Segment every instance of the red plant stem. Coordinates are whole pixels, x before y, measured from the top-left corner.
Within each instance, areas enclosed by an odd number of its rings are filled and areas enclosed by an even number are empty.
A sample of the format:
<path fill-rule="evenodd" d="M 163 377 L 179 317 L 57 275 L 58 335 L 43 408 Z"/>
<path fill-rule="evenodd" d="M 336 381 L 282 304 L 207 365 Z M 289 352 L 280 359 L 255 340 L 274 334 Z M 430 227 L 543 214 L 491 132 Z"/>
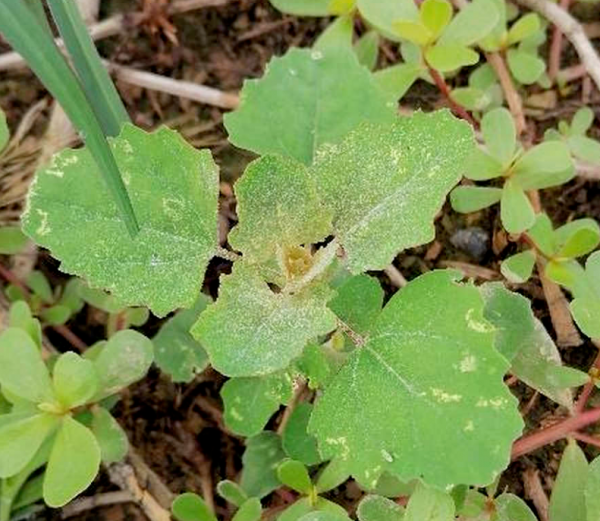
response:
<path fill-rule="evenodd" d="M 561 439 L 578 430 L 600 420 L 600 408 L 594 408 L 581 413 L 573 417 L 570 417 L 552 426 L 538 431 L 523 437 L 516 441 L 513 445 L 511 456 L 512 460 L 516 459 L 537 449 Z"/>
<path fill-rule="evenodd" d="M 593 377 L 591 377 L 589 382 L 585 384 L 583 389 L 579 396 L 577 401 L 575 405 L 575 412 L 580 414 L 584 410 L 595 386 L 595 381 Z M 590 370 L 595 369 L 600 369 L 600 351 L 596 357 L 592 366 Z"/>
<path fill-rule="evenodd" d="M 553 83 L 560 68 L 560 64 L 563 44 L 563 32 L 556 26 L 553 27 L 552 39 L 549 52 L 548 69 L 548 77 Z M 560 0 L 559 6 L 567 11 L 572 0 Z"/>
<path fill-rule="evenodd" d="M 87 349 L 87 345 L 74 333 L 64 325 L 53 325 L 52 328 L 66 340 L 76 349 L 81 352 L 85 351 Z M 23 293 L 26 298 L 30 297 L 31 293 L 25 282 L 21 281 L 13 272 L 8 269 L 0 262 L 0 276 L 10 283 L 18 287 Z"/>
<path fill-rule="evenodd" d="M 584 433 L 576 432 L 574 432 L 569 435 L 573 438 L 588 444 L 598 447 L 600 447 L 600 439 L 597 438 Z"/>
<path fill-rule="evenodd" d="M 492 52 L 485 55 L 488 62 L 493 69 L 499 81 L 510 110 L 516 125 L 518 135 L 522 134 L 526 128 L 526 125 L 521 98 L 515 87 L 508 69 L 503 55 L 498 52 Z"/>
<path fill-rule="evenodd" d="M 474 128 L 478 128 L 478 124 L 466 110 L 466 109 L 455 102 L 451 97 L 449 88 L 441 74 L 430 66 L 428 66 L 428 70 L 437 87 L 446 99 L 451 109 L 454 114 L 470 123 Z"/>

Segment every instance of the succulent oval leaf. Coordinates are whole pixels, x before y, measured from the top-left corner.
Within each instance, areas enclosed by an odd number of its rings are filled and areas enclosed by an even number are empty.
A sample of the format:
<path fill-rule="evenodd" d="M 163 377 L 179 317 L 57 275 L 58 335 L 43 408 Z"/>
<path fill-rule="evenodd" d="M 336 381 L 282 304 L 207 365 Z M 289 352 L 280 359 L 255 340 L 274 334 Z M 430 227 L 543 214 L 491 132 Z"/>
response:
<path fill-rule="evenodd" d="M 289 459 L 282 462 L 277 469 L 277 474 L 280 481 L 285 485 L 302 494 L 307 495 L 311 493 L 313 486 L 306 466 L 302 463 L 293 459 Z"/>
<path fill-rule="evenodd" d="M 127 453 L 129 446 L 128 438 L 125 432 L 109 411 L 102 407 L 94 407 L 92 410 L 92 423 L 91 428 L 100 448 L 102 462 L 108 464 L 120 461 L 124 458 Z"/>
<path fill-rule="evenodd" d="M 0 417 L 0 478 L 7 478 L 18 474 L 35 456 L 39 449 L 58 424 L 58 417 L 49 414 L 9 413 Z"/>
<path fill-rule="evenodd" d="M 568 138 L 567 143 L 574 156 L 581 160 L 597 165 L 600 164 L 600 143 L 597 141 L 588 137 L 579 135 L 575 135 Z"/>
<path fill-rule="evenodd" d="M 74 352 L 68 352 L 61 355 L 56 362 L 53 369 L 53 385 L 55 394 L 60 403 L 65 407 L 69 409 L 80 406 L 88 402 L 97 392 L 99 381 L 94 365 L 91 361 L 82 358 Z"/>
<path fill-rule="evenodd" d="M 128 330 L 122 330 L 113 335 L 101 349 L 98 355 L 94 360 L 94 366 L 99 377 L 99 389 L 96 400 L 115 393 L 144 377 L 153 361 L 153 346 L 151 340 L 136 331 Z"/>
<path fill-rule="evenodd" d="M 171 508 L 174 516 L 177 521 L 217 521 L 216 517 L 203 499 L 199 496 L 193 493 L 188 492 L 180 495 L 174 500 Z"/>
<path fill-rule="evenodd" d="M 435 489 L 419 483 L 415 491 L 411 496 L 408 503 L 403 521 L 454 521 L 455 517 L 455 505 L 451 496 L 443 491 Z"/>
<path fill-rule="evenodd" d="M 278 466 L 286 457 L 281 446 L 281 439 L 276 433 L 269 431 L 264 431 L 258 435 L 248 439 L 246 443 L 246 449 L 242 457 L 243 467 L 240 484 L 243 490 L 251 497 L 262 498 L 282 485 L 277 476 L 276 470 Z"/>
<path fill-rule="evenodd" d="M 347 515 L 340 513 L 336 512 L 320 511 L 316 511 L 307 514 L 301 517 L 298 521 L 351 521 Z M 335 505 L 334 502 L 330 504 Z"/>
<path fill-rule="evenodd" d="M 333 209 L 335 233 L 347 253 L 349 269 L 354 273 L 385 268 L 400 250 L 431 241 L 434 235 L 433 221 L 450 189 L 458 182 L 463 172 L 464 162 L 474 147 L 473 134 L 467 124 L 458 120 L 447 111 L 440 111 L 431 114 L 417 113 L 410 117 L 400 117 L 392 125 L 379 125 L 367 124 L 354 131 L 341 144 L 327 146 L 320 150 L 312 171 L 326 206 Z"/>
<path fill-rule="evenodd" d="M 88 149 L 66 150 L 55 156 L 49 166 L 40 170 L 30 191 L 28 208 L 23 218 L 23 230 L 41 245 L 48 248 L 61 262 L 61 271 L 82 276 L 93 286 L 108 290 L 127 305 L 145 305 L 161 317 L 174 309 L 192 305 L 201 287 L 206 266 L 218 246 L 217 230 L 218 170 L 208 151 L 196 151 L 175 132 L 165 128 L 149 133 L 127 124 L 119 136 L 111 141 L 112 150 L 127 187 L 141 229 L 137 237 L 131 238 L 117 208 L 97 171 L 98 167 Z"/>
<path fill-rule="evenodd" d="M 191 335 L 190 330 L 200 315 L 212 300 L 207 296 L 201 293 L 192 308 L 181 310 L 166 322 L 152 340 L 154 345 L 155 361 L 160 369 L 170 375 L 174 382 L 190 382 L 193 378 L 207 367 L 209 362 L 207 353 L 201 344 Z"/>
<path fill-rule="evenodd" d="M 573 177 L 574 173 L 574 168 L 570 153 L 567 145 L 561 142 L 545 142 L 535 146 L 527 151 L 517 160 L 512 168 L 513 174 L 512 179 L 517 180 L 522 188 L 526 190 L 535 189 L 540 189 L 564 183 Z"/>
<path fill-rule="evenodd" d="M 434 38 L 437 38 L 449 23 L 452 17 L 453 12 L 451 3 L 446 0 L 425 0 L 421 5 L 419 15 L 422 23 L 432 34 Z"/>
<path fill-rule="evenodd" d="M 238 484 L 232 481 L 228 480 L 222 480 L 217 485 L 217 491 L 220 496 L 228 502 L 231 503 L 239 508 L 243 504 L 249 499 L 247 494 Z"/>
<path fill-rule="evenodd" d="M 566 519 L 570 521 L 587 521 L 585 498 L 585 489 L 588 473 L 588 463 L 585 455 L 575 440 L 571 439 L 564 450 L 555 482 L 550 499 L 549 510 L 549 521 L 562 521 Z"/>
<path fill-rule="evenodd" d="M 9 392 L 21 398 L 37 404 L 45 402 L 54 402 L 55 398 L 49 373 L 42 359 L 40 350 L 28 333 L 22 329 L 10 327 L 0 335 L 0 385 Z"/>
<path fill-rule="evenodd" d="M 498 521 L 537 521 L 537 518 L 526 503 L 520 497 L 508 493 L 504 493 L 494 500 Z"/>
<path fill-rule="evenodd" d="M 425 56 L 428 64 L 434 69 L 441 72 L 449 72 L 468 66 L 476 64 L 479 60 L 479 54 L 475 51 L 468 47 L 456 44 L 443 44 L 439 43 L 429 48 L 425 53 Z"/>
<path fill-rule="evenodd" d="M 535 252 L 532 250 L 528 250 L 511 256 L 503 261 L 501 264 L 501 272 L 510 282 L 517 283 L 524 283 L 530 278 L 535 264 L 536 256 Z"/>
<path fill-rule="evenodd" d="M 378 33 L 372 30 L 367 32 L 358 40 L 354 46 L 354 50 L 356 54 L 360 64 L 366 67 L 370 70 L 374 70 L 377 64 L 379 53 L 380 38 Z"/>
<path fill-rule="evenodd" d="M 319 36 L 313 45 L 313 49 L 321 51 L 327 51 L 327 49 L 338 49 L 343 47 L 352 48 L 352 42 L 354 34 L 354 19 L 352 15 L 344 15 L 337 18 L 331 23 L 327 27 Z"/>
<path fill-rule="evenodd" d="M 62 507 L 87 488 L 96 476 L 99 470 L 101 458 L 99 446 L 92 432 L 86 427 L 72 418 L 68 416 L 63 419 L 52 448 L 45 474 L 43 489 L 44 500 L 50 506 L 54 508 Z"/>
<path fill-rule="evenodd" d="M 307 430 L 310 418 L 313 408 L 312 404 L 306 402 L 302 402 L 295 407 L 286 424 L 282 436 L 282 445 L 284 450 L 289 457 L 297 460 L 306 465 L 316 465 L 322 461 L 318 452 L 316 440 Z"/>
<path fill-rule="evenodd" d="M 326 16 L 340 13 L 335 13 L 329 8 L 333 0 L 270 0 L 271 4 L 276 8 L 282 12 L 300 16 Z"/>
<path fill-rule="evenodd" d="M 244 253 L 244 257 L 253 262 L 264 262 L 275 256 L 277 251 L 304 244 L 311 244 L 323 240 L 331 232 L 331 215 L 322 206 L 314 179 L 310 176 L 306 167 L 295 160 L 276 156 L 265 156 L 250 164 L 241 179 L 236 182 L 235 187 L 237 202 L 238 225 L 234 227 L 228 238 L 231 245 Z"/>
<path fill-rule="evenodd" d="M 393 23 L 397 20 L 417 20 L 419 15 L 417 6 L 412 0 L 399 0 L 391 2 L 383 2 L 379 0 L 358 0 L 357 5 L 362 16 L 385 36 L 394 40 L 399 40 L 398 35 L 395 33 Z"/>
<path fill-rule="evenodd" d="M 335 315 L 325 306 L 331 295 L 329 289 L 321 285 L 304 289 L 296 294 L 274 293 L 253 268 L 245 263 L 236 263 L 232 274 L 224 277 L 218 300 L 204 311 L 192 330 L 192 334 L 203 344 L 209 355 L 212 365 L 220 372 L 228 376 L 257 376 L 269 374 L 285 368 L 296 358 L 300 356 L 308 341 L 320 335 L 328 333 L 336 327 Z"/>
<path fill-rule="evenodd" d="M 224 405 L 224 420 L 227 427 L 236 434 L 249 437 L 259 434 L 263 429 L 272 415 L 277 411 L 282 403 L 286 403 L 291 398 L 292 388 L 292 383 L 288 374 L 282 374 L 278 373 L 259 377 L 250 377 L 232 378 L 225 383 L 220 392 Z"/>
<path fill-rule="evenodd" d="M 512 74 L 517 81 L 525 85 L 529 85 L 538 81 L 544 72 L 546 67 L 545 61 L 540 58 L 536 55 L 527 51 L 513 48 L 508 50 L 506 55 L 509 69 Z"/>
<path fill-rule="evenodd" d="M 12 226 L 5 226 L 0 228 L 0 254 L 11 255 L 18 253 L 23 250 L 29 241 L 28 237 L 23 233 L 20 227 Z"/>
<path fill-rule="evenodd" d="M 506 182 L 502 191 L 501 204 L 501 218 L 504 228 L 510 233 L 519 233 L 523 232 L 532 226 L 535 221 L 535 213 L 532 205 L 522 186 L 520 186 L 517 180 L 510 178 Z"/>
<path fill-rule="evenodd" d="M 574 115 L 570 127 L 571 132 L 575 135 L 585 135 L 591 126 L 595 118 L 594 112 L 588 107 L 580 107 Z"/>
<path fill-rule="evenodd" d="M 512 115 L 506 108 L 501 107 L 486 113 L 483 117 L 481 123 L 481 128 L 487 148 L 491 155 L 503 165 L 509 165 L 514 156 L 516 148 L 516 129 Z"/>
<path fill-rule="evenodd" d="M 586 521 L 598 521 L 600 518 L 600 496 L 598 492 L 600 489 L 600 458 L 596 457 L 589 465 L 587 478 L 584 491 L 584 495 L 587 515 Z"/>
<path fill-rule="evenodd" d="M 475 0 L 470 3 L 455 16 L 443 32 L 439 39 L 439 43 L 443 45 L 449 44 L 463 46 L 470 46 L 483 38 L 492 31 L 499 19 L 499 13 L 494 3 L 490 0 Z"/>
<path fill-rule="evenodd" d="M 317 148 L 326 143 L 336 143 L 363 121 L 389 122 L 394 119 L 395 108 L 376 84 L 369 71 L 359 64 L 353 49 L 344 49 L 291 49 L 285 56 L 271 60 L 264 76 L 259 80 L 246 81 L 242 91 L 240 107 L 235 111 L 226 115 L 224 120 L 231 141 L 234 145 L 262 154 L 277 154 L 295 159 L 308 165 L 312 162 Z M 344 75 L 344 82 L 339 82 L 340 74 Z"/>
<path fill-rule="evenodd" d="M 478 181 L 482 181 L 500 177 L 503 172 L 503 164 L 497 159 L 478 147 L 475 147 L 472 154 L 468 158 L 465 170 L 465 177 L 472 180 Z"/>
<path fill-rule="evenodd" d="M 586 218 L 575 220 L 560 227 L 555 230 L 555 234 L 558 245 L 558 250 L 557 255 L 561 257 L 574 258 L 585 255 L 595 249 L 600 243 L 600 227 L 594 219 Z"/>
<path fill-rule="evenodd" d="M 417 278 L 395 295 L 383 310 L 364 346 L 357 349 L 316 403 L 309 429 L 317 437 L 323 458 L 339 457 L 346 461 L 353 476 L 373 489 L 381 473 L 387 470 L 405 480 L 419 477 L 429 484 L 441 487 L 457 483 L 487 484 L 507 465 L 511 443 L 521 432 L 522 422 L 514 399 L 501 380 L 509 365 L 494 349 L 494 327 L 483 319 L 483 302 L 476 287 L 456 283 L 457 272 L 438 271 Z M 430 458 L 433 452 L 444 452 L 444 458 Z M 482 452 L 490 456 L 484 461 L 476 455 Z M 435 434 L 444 431 L 443 439 Z"/>
<path fill-rule="evenodd" d="M 450 201 L 453 209 L 460 213 L 468 213 L 478 211 L 489 207 L 497 203 L 501 200 L 503 192 L 501 189 L 492 187 L 482 186 L 458 186 L 450 193 Z"/>
<path fill-rule="evenodd" d="M 379 86 L 391 100 L 397 101 L 402 98 L 413 84 L 419 77 L 423 71 L 423 66 L 418 63 L 403 63 L 375 71 L 373 77 Z"/>
<path fill-rule="evenodd" d="M 241 506 L 237 512 L 236 512 L 231 521 L 260 521 L 262 513 L 262 507 L 259 498 L 251 498 L 244 502 Z"/>
<path fill-rule="evenodd" d="M 359 521 L 403 521 L 404 509 L 399 505 L 393 501 L 382 496 L 374 495 L 367 495 L 360 502 L 357 509 L 357 514 Z"/>

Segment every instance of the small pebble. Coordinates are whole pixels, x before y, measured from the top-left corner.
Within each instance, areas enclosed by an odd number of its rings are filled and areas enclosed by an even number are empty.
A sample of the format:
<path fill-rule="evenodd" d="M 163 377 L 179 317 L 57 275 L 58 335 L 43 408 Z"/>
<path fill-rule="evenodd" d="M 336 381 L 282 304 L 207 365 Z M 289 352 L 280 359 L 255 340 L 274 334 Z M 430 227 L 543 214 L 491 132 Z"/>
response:
<path fill-rule="evenodd" d="M 479 227 L 469 227 L 457 231 L 451 236 L 450 241 L 453 245 L 468 254 L 476 260 L 481 260 L 488 250 L 490 239 L 488 232 Z"/>

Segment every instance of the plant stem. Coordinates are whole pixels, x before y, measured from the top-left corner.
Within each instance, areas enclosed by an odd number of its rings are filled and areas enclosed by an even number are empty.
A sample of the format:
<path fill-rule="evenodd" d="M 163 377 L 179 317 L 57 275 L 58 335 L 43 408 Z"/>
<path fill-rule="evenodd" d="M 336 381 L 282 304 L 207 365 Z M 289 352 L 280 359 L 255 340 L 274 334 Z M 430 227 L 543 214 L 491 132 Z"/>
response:
<path fill-rule="evenodd" d="M 553 83 L 556 78 L 559 70 L 563 45 L 563 34 L 561 28 L 554 24 L 551 44 L 550 46 L 548 62 L 548 77 Z M 571 2 L 571 0 L 560 0 L 559 5 L 567 12 Z"/>
<path fill-rule="evenodd" d="M 505 61 L 503 55 L 497 52 L 492 52 L 485 55 L 488 62 L 493 69 L 499 81 L 512 114 L 516 125 L 518 135 L 522 134 L 526 127 L 525 117 L 523 111 L 522 100 L 515 87 Z"/>
<path fill-rule="evenodd" d="M 450 95 L 450 90 L 441 74 L 430 66 L 428 66 L 428 70 L 437 87 L 446 99 L 451 109 L 454 114 L 470 123 L 474 128 L 478 128 L 478 124 L 466 110 L 466 109 L 455 102 Z"/>
<path fill-rule="evenodd" d="M 568 418 L 550 427 L 538 431 L 523 437 L 516 441 L 513 445 L 511 456 L 512 460 L 516 459 L 537 449 L 561 439 L 576 431 L 600 420 L 600 408 L 594 408 L 581 413 L 573 417 Z"/>
<path fill-rule="evenodd" d="M 595 386 L 595 380 L 592 376 L 589 382 L 586 383 L 575 405 L 575 411 L 580 414 L 585 408 L 593 390 Z M 596 357 L 592 366 L 589 370 L 596 369 L 600 369 L 600 351 Z M 598 341 L 593 341 L 594 344 L 598 347 Z"/>

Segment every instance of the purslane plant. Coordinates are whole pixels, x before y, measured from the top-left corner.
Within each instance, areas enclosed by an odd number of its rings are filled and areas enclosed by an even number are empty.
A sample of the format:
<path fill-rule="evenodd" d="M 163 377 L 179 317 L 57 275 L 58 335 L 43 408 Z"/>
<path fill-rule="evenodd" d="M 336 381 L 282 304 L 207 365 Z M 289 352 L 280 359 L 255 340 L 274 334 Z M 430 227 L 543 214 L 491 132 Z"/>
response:
<path fill-rule="evenodd" d="M 525 191 L 551 187 L 565 183 L 574 177 L 575 173 L 574 165 L 568 148 L 563 142 L 546 142 L 538 144 L 527 150 L 523 150 L 517 142 L 514 122 L 508 110 L 504 108 L 497 108 L 485 114 L 480 124 L 486 149 L 477 148 L 470 157 L 465 168 L 465 177 L 474 181 L 488 181 L 498 178 L 502 179 L 502 186 L 460 186 L 453 190 L 450 199 L 453 209 L 464 214 L 483 209 L 500 202 L 502 224 L 509 233 L 521 233 L 530 228 L 535 220 L 535 212 Z"/>

